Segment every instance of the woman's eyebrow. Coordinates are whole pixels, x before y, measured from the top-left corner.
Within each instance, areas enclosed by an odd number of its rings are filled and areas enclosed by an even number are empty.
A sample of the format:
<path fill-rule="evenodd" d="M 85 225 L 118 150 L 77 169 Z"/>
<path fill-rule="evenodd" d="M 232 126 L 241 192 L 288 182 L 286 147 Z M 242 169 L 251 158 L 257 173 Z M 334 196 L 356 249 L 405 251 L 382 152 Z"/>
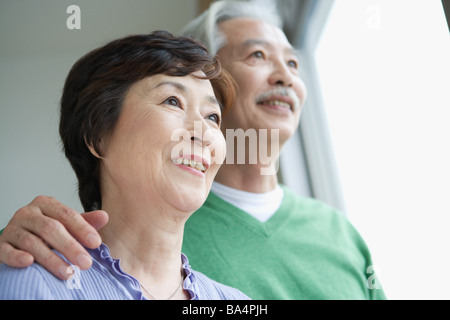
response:
<path fill-rule="evenodd" d="M 150 90 L 150 91 L 160 87 L 163 86 L 171 86 L 180 91 L 183 93 L 187 93 L 189 91 L 187 87 L 184 85 L 180 83 L 173 81 L 164 81 L 159 83 Z M 221 105 L 217 98 L 213 95 L 206 96 L 206 101 L 212 104 L 214 104 L 220 107 L 221 107 Z"/>
<path fill-rule="evenodd" d="M 213 104 L 215 104 L 219 106 L 220 107 L 221 105 L 217 98 L 214 96 L 208 96 L 207 95 L 206 100 L 209 102 Z"/>
<path fill-rule="evenodd" d="M 150 89 L 150 91 L 165 85 L 171 86 L 184 93 L 188 91 L 186 86 L 180 83 L 172 81 L 164 81 L 157 84 L 157 85 Z"/>

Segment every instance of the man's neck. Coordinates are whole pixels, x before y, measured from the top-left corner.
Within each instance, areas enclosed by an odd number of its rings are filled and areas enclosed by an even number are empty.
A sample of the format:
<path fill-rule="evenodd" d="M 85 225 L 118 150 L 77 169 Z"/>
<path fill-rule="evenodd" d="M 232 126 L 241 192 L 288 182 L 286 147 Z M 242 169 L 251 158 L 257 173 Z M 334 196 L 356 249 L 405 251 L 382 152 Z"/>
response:
<path fill-rule="evenodd" d="M 223 164 L 216 176 L 215 181 L 232 188 L 249 192 L 260 193 L 268 192 L 274 190 L 278 182 L 277 176 L 275 172 L 269 175 L 264 174 L 264 167 L 256 164 Z"/>

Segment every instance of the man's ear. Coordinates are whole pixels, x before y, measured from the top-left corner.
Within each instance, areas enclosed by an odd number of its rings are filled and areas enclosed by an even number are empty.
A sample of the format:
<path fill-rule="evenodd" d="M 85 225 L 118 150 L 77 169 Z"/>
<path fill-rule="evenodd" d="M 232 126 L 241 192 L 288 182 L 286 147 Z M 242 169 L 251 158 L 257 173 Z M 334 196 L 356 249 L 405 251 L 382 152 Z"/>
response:
<path fill-rule="evenodd" d="M 92 144 L 87 141 L 86 136 L 84 136 L 85 143 L 89 150 L 90 150 L 91 154 L 95 156 L 95 157 L 99 159 L 103 159 L 103 157 L 99 155 L 95 149 L 92 145 Z M 102 141 L 101 142 L 102 144 Z"/>

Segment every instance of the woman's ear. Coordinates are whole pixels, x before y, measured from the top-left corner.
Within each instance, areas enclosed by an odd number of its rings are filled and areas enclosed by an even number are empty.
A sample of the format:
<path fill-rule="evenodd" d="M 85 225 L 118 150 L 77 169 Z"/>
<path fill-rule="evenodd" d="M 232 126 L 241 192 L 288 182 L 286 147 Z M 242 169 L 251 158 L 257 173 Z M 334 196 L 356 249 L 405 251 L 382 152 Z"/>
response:
<path fill-rule="evenodd" d="M 90 150 L 91 154 L 95 156 L 95 157 L 99 159 L 103 159 L 103 157 L 99 155 L 95 149 L 92 145 L 92 144 L 87 141 L 86 136 L 84 136 L 85 143 L 89 150 Z M 102 144 L 102 141 L 99 142 Z"/>

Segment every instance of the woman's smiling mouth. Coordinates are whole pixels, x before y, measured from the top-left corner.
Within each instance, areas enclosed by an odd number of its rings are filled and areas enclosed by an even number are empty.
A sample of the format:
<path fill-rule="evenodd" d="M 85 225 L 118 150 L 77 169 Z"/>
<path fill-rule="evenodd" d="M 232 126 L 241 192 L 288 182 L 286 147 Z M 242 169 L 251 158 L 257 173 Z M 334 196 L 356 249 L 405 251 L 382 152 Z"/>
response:
<path fill-rule="evenodd" d="M 209 163 L 203 158 L 199 156 L 193 155 L 185 155 L 187 156 L 178 157 L 174 159 L 172 159 L 172 162 L 176 165 L 181 168 L 189 171 L 193 173 L 199 173 L 203 176 L 204 174 L 207 170 L 209 166 Z"/>

